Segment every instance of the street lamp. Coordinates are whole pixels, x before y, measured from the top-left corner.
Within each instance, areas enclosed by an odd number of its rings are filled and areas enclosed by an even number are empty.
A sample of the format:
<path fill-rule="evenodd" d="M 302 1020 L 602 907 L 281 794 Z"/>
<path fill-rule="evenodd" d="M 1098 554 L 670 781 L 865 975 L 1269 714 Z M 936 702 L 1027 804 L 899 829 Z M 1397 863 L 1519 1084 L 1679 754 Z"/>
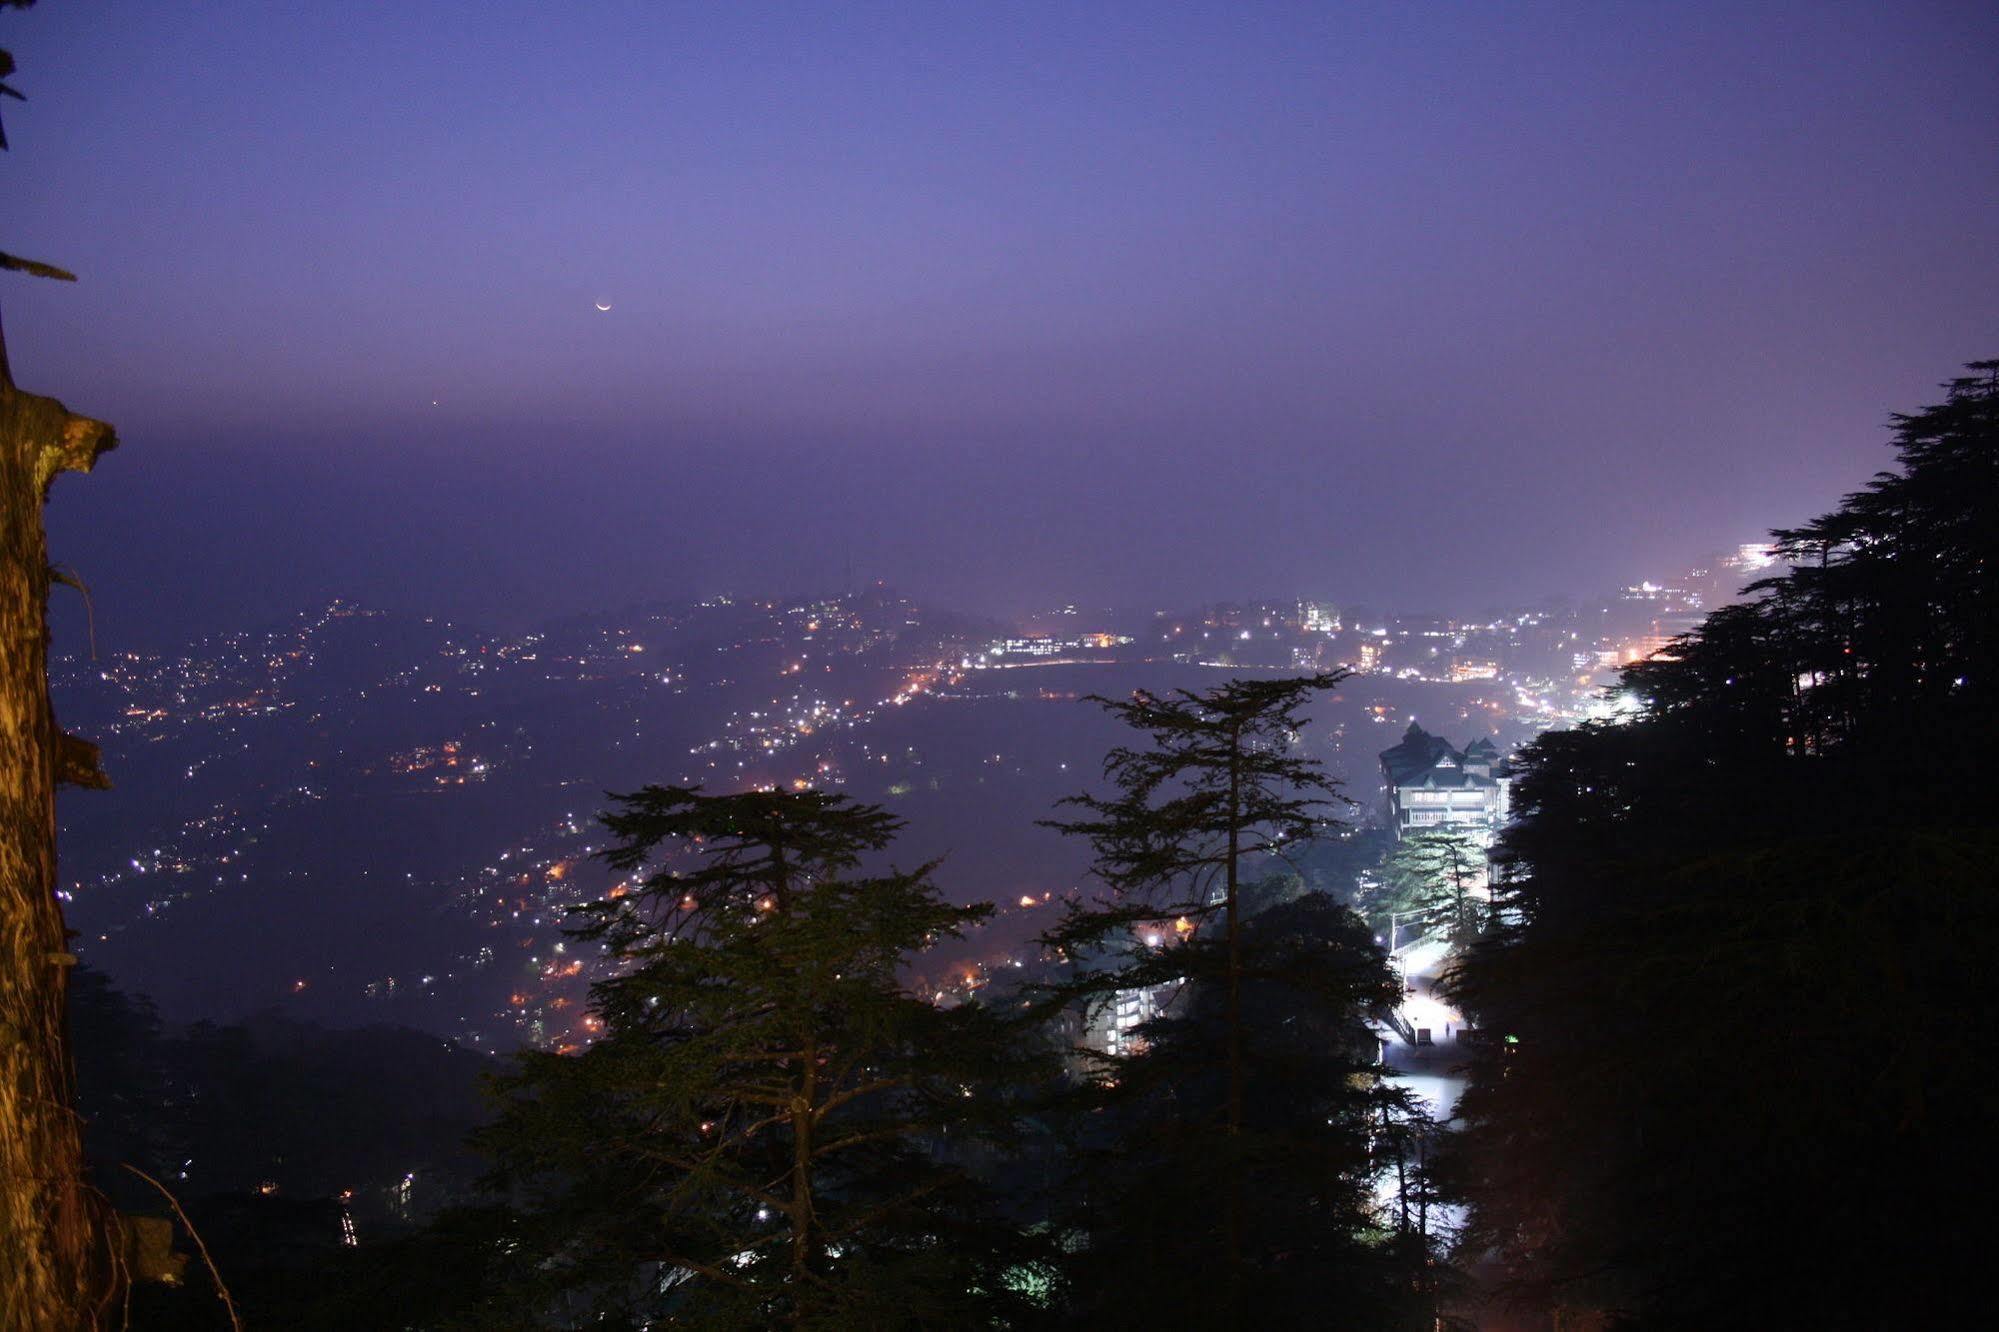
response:
<path fill-rule="evenodd" d="M 1391 928 L 1388 952 L 1392 956 L 1396 950 L 1397 944 L 1397 933 L 1399 926 L 1399 920 L 1406 917 L 1414 917 L 1428 914 L 1427 909 L 1416 909 L 1407 911 L 1390 913 L 1390 922 Z"/>

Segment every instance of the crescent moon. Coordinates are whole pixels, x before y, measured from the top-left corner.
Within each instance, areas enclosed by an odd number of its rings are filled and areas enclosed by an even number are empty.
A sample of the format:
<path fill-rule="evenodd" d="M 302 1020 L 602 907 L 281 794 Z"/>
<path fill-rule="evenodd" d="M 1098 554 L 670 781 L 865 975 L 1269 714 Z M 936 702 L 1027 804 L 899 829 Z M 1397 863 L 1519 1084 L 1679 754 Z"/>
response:
<path fill-rule="evenodd" d="M 613 308 L 610 303 L 600 302 L 595 302 L 595 308 L 601 312 L 608 312 Z"/>

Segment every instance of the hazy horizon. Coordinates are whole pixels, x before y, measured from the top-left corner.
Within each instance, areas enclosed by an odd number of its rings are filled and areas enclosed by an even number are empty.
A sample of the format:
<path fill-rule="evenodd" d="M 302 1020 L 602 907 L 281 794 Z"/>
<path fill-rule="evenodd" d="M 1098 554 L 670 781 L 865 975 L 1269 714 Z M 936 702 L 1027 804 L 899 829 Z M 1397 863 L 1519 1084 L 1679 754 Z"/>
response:
<path fill-rule="evenodd" d="M 1937 382 L 1995 348 L 1999 206 L 1989 142 L 1999 87 L 1977 52 L 1999 46 L 1999 15 L 1981 5 L 1941 3 L 1849 12 L 1713 5 L 1434 11 L 1298 4 L 1141 11 L 685 11 L 664 7 L 129 10 L 63 3 L 5 17 L 28 102 L 8 108 L 7 247 L 76 269 L 77 286 L 10 279 L 2 293 L 16 379 L 117 425 L 126 444 L 90 479 L 57 485 L 50 513 L 54 555 L 92 583 L 103 636 L 151 641 L 266 619 L 335 594 L 493 623 L 723 588 L 789 592 L 879 577 L 935 602 L 1001 615 L 1050 599 L 1145 604 L 1299 592 L 1449 613 L 1610 588 L 1824 511 L 1887 463 L 1886 415 L 1938 400 Z"/>

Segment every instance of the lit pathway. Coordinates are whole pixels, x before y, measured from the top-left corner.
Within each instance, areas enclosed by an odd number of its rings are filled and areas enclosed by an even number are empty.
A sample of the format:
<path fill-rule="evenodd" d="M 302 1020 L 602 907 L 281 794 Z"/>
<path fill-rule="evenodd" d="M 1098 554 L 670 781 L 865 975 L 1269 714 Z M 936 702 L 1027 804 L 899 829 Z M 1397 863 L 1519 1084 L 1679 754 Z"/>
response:
<path fill-rule="evenodd" d="M 1383 1030 L 1384 1063 L 1391 1071 L 1390 1080 L 1411 1090 L 1434 1121 L 1442 1125 L 1451 1119 L 1466 1082 L 1459 1070 L 1466 1052 L 1457 1040 L 1464 1027 L 1462 1016 L 1436 994 L 1436 984 L 1449 952 L 1446 941 L 1424 937 L 1396 949 L 1390 958 L 1405 981 L 1405 1001 L 1396 1013 L 1399 1030 Z M 1460 1219 L 1454 1207 L 1435 1207 L 1430 1214 L 1433 1228 L 1449 1233 Z M 1396 1183 L 1392 1168 L 1377 1184 L 1377 1198 L 1384 1209 L 1394 1206 Z M 1420 1039 L 1426 1032 L 1431 1040 L 1426 1044 Z"/>
<path fill-rule="evenodd" d="M 1404 1028 L 1419 1038 L 1413 1043 L 1400 1031 L 1386 1033 L 1385 1061 L 1399 1079 L 1422 1096 L 1433 1117 L 1442 1122 L 1451 1117 L 1465 1080 L 1455 1072 L 1462 1061 L 1458 1038 L 1464 1027 L 1462 1016 L 1436 993 L 1437 980 L 1447 958 L 1448 946 L 1442 939 L 1422 938 L 1400 947 L 1391 957 L 1410 991 L 1397 1014 Z M 1430 1044 L 1420 1042 L 1424 1032 L 1430 1037 Z"/>

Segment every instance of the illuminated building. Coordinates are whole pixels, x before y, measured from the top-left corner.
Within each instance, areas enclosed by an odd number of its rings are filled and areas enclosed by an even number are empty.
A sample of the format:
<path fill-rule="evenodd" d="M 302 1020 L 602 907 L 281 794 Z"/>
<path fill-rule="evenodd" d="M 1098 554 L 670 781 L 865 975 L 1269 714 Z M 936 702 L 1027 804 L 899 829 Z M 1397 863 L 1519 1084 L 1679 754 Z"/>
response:
<path fill-rule="evenodd" d="M 1342 627 L 1341 619 L 1337 608 L 1327 603 L 1312 601 L 1301 601 L 1299 605 L 1299 623 L 1305 632 L 1338 633 Z"/>
<path fill-rule="evenodd" d="M 1490 739 L 1480 738 L 1461 751 L 1412 722 L 1401 741 L 1379 755 L 1388 792 L 1388 809 L 1398 838 L 1429 829 L 1450 829 L 1470 833 L 1486 845 L 1509 816 L 1510 777 L 1502 767 L 1496 747 Z"/>
<path fill-rule="evenodd" d="M 1137 1035 L 1138 1028 L 1158 1017 L 1170 1003 L 1179 987 L 1173 984 L 1117 990 L 1092 1013 L 1084 1044 L 1115 1057 L 1133 1056 L 1143 1051 L 1144 1043 Z"/>

